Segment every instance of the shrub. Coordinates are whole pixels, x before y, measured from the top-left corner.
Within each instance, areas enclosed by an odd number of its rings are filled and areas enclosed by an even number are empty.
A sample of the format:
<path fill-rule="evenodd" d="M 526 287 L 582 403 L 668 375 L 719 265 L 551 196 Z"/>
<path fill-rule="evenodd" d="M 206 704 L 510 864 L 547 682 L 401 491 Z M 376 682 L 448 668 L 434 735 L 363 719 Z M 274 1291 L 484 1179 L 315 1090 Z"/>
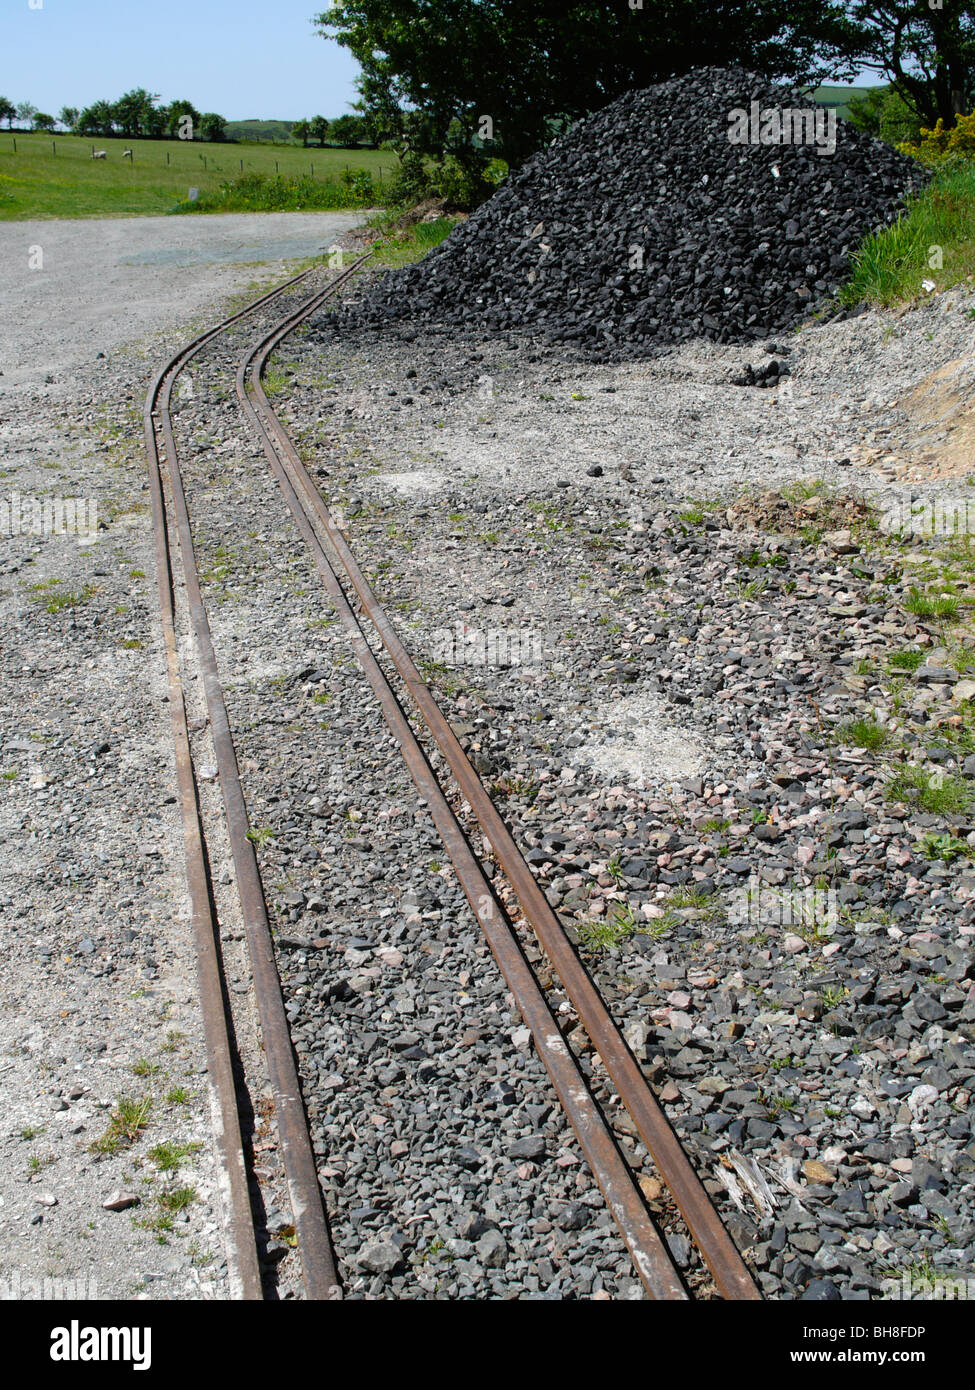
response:
<path fill-rule="evenodd" d="M 892 87 L 874 87 L 864 97 L 851 100 L 848 107 L 850 121 L 855 127 L 891 144 L 910 141 L 916 144 L 920 136 L 920 122 L 916 113 Z"/>
<path fill-rule="evenodd" d="M 483 178 L 483 165 L 475 166 L 459 160 L 449 153 L 437 165 L 431 176 L 431 188 L 436 196 L 445 200 L 448 205 L 470 211 L 494 193 L 495 187 Z"/>
<path fill-rule="evenodd" d="M 916 144 L 909 141 L 899 142 L 896 148 L 930 166 L 942 166 L 947 161 L 954 163 L 968 162 L 975 159 L 975 113 L 968 115 L 960 115 L 954 127 L 946 130 L 943 120 L 939 118 L 934 128 L 920 127 L 920 140 Z"/>
<path fill-rule="evenodd" d="M 359 200 L 364 204 L 370 204 L 374 199 L 374 188 L 373 177 L 370 171 L 363 169 L 345 169 L 341 175 L 341 183 Z"/>
<path fill-rule="evenodd" d="M 413 205 L 429 195 L 430 190 L 428 173 L 423 158 L 411 152 L 401 159 L 388 182 L 387 189 L 390 203 L 394 205 Z"/>
<path fill-rule="evenodd" d="M 882 139 L 891 144 L 906 141 L 918 141 L 920 134 L 920 120 L 916 113 L 896 91 L 888 91 L 881 105 L 879 134 Z"/>
<path fill-rule="evenodd" d="M 411 153 L 401 160 L 386 188 L 389 202 L 394 205 L 409 207 L 428 198 L 443 199 L 449 206 L 469 211 L 493 195 L 501 181 L 507 176 L 508 166 L 503 160 L 495 159 L 472 163 L 461 160 L 449 153 L 431 166 L 417 154 Z"/>

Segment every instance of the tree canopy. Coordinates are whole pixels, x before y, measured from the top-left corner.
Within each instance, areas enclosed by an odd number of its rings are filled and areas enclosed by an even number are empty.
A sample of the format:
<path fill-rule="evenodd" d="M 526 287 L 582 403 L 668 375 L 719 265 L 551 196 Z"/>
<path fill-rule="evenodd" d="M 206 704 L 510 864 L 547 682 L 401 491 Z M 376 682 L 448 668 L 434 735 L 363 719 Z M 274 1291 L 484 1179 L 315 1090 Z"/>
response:
<path fill-rule="evenodd" d="M 943 0 L 933 7 L 927 0 L 853 0 L 848 9 L 857 55 L 862 64 L 885 75 L 896 92 L 927 126 L 933 126 L 939 117 L 950 127 L 959 113 L 970 111 L 975 99 L 975 4 L 970 0 Z"/>
<path fill-rule="evenodd" d="M 378 135 L 417 152 L 475 163 L 496 155 L 516 165 L 547 141 L 562 125 L 605 105 L 624 93 L 704 65 L 748 67 L 766 78 L 813 86 L 827 79 L 848 80 L 865 67 L 883 74 L 910 109 L 928 123 L 942 116 L 948 125 L 972 103 L 975 67 L 975 0 L 691 0 L 336 0 L 313 20 L 320 34 L 346 47 L 360 63 L 360 107 Z"/>
<path fill-rule="evenodd" d="M 413 149 L 460 154 L 476 136 L 491 143 L 490 153 L 517 164 L 550 138 L 554 124 L 578 118 L 623 94 L 699 65 L 744 66 L 768 76 L 807 82 L 844 74 L 843 49 L 854 37 L 841 4 L 828 0 L 711 0 L 643 0 L 642 8 L 632 9 L 626 0 L 394 0 L 339 0 L 313 21 L 321 34 L 348 48 L 362 68 L 359 85 L 365 109 L 385 137 L 408 138 Z"/>
<path fill-rule="evenodd" d="M 330 123 L 327 119 L 320 115 L 316 115 L 309 124 L 309 131 L 311 138 L 316 139 L 320 147 L 324 147 L 325 138 L 329 131 Z"/>
<path fill-rule="evenodd" d="M 148 138 L 175 137 L 188 128 L 193 139 L 223 140 L 226 136 L 226 120 L 221 116 L 212 112 L 202 115 L 190 101 L 183 99 L 173 101 L 165 105 L 158 105 L 159 97 L 142 89 L 133 89 L 114 102 L 102 99 L 94 102 L 79 112 L 67 107 L 63 108 L 60 118 L 63 124 L 68 124 L 68 116 L 75 115 L 70 125 L 81 134 L 103 136 L 121 135 L 127 138 Z"/>

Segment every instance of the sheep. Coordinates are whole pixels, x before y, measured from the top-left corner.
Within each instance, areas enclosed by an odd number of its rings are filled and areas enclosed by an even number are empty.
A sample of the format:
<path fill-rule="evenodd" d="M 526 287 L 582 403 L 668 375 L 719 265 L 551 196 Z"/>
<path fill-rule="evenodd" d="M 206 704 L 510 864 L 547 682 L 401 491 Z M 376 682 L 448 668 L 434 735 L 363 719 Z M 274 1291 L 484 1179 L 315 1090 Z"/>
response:
<path fill-rule="evenodd" d="M 93 149 L 91 156 L 92 159 L 107 159 L 107 151 L 94 151 Z"/>
<path fill-rule="evenodd" d="M 123 151 L 122 157 L 123 159 L 127 158 L 132 159 L 133 157 L 133 152 L 130 148 Z"/>

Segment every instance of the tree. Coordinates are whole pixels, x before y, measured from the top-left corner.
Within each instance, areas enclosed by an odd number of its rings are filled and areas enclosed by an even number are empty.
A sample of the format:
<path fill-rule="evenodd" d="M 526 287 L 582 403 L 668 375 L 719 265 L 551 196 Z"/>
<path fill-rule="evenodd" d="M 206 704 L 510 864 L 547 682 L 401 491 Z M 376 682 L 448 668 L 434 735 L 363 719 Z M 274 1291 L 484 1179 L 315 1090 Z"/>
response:
<path fill-rule="evenodd" d="M 202 115 L 200 125 L 203 138 L 213 142 L 226 140 L 226 119 L 217 113 L 209 112 Z"/>
<path fill-rule="evenodd" d="M 191 102 L 185 99 L 172 101 L 165 109 L 165 133 L 173 137 L 180 136 L 181 131 L 190 130 L 190 138 L 196 138 L 201 124 L 201 115 Z M 189 124 L 184 120 L 189 116 Z"/>
<path fill-rule="evenodd" d="M 67 130 L 72 130 L 78 125 L 80 113 L 78 109 L 70 106 L 62 107 L 58 117 L 58 122 Z"/>
<path fill-rule="evenodd" d="M 330 125 L 329 121 L 321 115 L 316 115 L 310 123 L 309 128 L 310 137 L 317 140 L 320 147 L 324 146 L 325 138 L 328 133 Z"/>
<path fill-rule="evenodd" d="M 78 128 L 81 133 L 86 135 L 111 136 L 114 132 L 114 104 L 106 100 L 100 100 L 83 109 L 78 119 Z"/>
<path fill-rule="evenodd" d="M 621 0 L 471 0 L 344 0 L 314 20 L 320 33 L 348 48 L 360 64 L 359 90 L 365 110 L 384 133 L 407 139 L 420 154 L 448 155 L 473 168 L 495 156 L 517 165 L 552 138 L 553 129 L 605 105 L 625 92 L 702 65 L 743 66 L 770 77 L 806 83 L 853 74 L 848 52 L 856 36 L 845 17 L 848 0 L 648 0 L 638 9 Z"/>
<path fill-rule="evenodd" d="M 4 96 L 0 96 L 0 121 L 6 120 L 8 124 L 8 129 L 12 129 L 12 122 L 17 113 L 17 109 L 14 103 Z"/>
<path fill-rule="evenodd" d="M 290 133 L 293 138 L 301 140 L 303 147 L 307 147 L 310 130 L 310 124 L 306 119 L 302 119 L 292 124 Z"/>
<path fill-rule="evenodd" d="M 34 117 L 37 112 L 37 108 L 28 101 L 19 103 L 16 109 L 16 114 L 19 120 L 23 121 L 28 127 L 32 122 Z"/>
<path fill-rule="evenodd" d="M 138 88 L 126 93 L 113 104 L 114 121 L 121 133 L 128 138 L 135 138 L 148 133 L 152 113 L 159 98 L 159 94 L 151 94 L 144 89 Z"/>
<path fill-rule="evenodd" d="M 143 123 L 143 134 L 149 138 L 162 138 L 167 134 L 168 114 L 168 108 L 153 104 L 144 112 Z"/>
<path fill-rule="evenodd" d="M 893 144 L 904 142 L 917 143 L 920 137 L 920 123 L 916 114 L 907 104 L 899 93 L 890 86 L 880 86 L 871 89 L 864 97 L 851 100 L 848 104 L 850 122 L 859 129 Z"/>
<path fill-rule="evenodd" d="M 391 135 L 395 133 L 387 128 L 379 114 L 367 110 L 364 102 L 360 99 L 351 104 L 359 119 L 360 125 L 360 142 L 376 148 Z"/>
<path fill-rule="evenodd" d="M 358 144 L 362 133 L 361 126 L 361 118 L 350 114 L 344 114 L 331 121 L 329 129 L 331 142 L 344 147 L 352 147 Z"/>
<path fill-rule="evenodd" d="M 861 65 L 884 74 L 894 89 L 926 126 L 933 126 L 940 116 L 947 128 L 954 125 L 957 115 L 971 109 L 975 96 L 975 0 L 949 0 L 937 9 L 924 0 L 856 0 L 850 6 L 849 22 L 854 50 Z"/>
<path fill-rule="evenodd" d="M 56 125 L 56 121 L 54 116 L 38 111 L 33 115 L 32 122 L 33 128 L 35 132 L 48 131 L 52 131 Z"/>

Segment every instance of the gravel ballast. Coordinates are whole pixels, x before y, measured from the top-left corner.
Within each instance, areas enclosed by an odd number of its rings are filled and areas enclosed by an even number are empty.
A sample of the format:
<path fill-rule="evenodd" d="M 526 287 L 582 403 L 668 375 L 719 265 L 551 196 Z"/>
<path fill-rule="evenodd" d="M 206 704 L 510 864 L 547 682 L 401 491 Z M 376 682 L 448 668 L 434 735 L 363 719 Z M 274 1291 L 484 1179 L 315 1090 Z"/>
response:
<path fill-rule="evenodd" d="M 895 318 L 872 312 L 748 350 L 791 362 L 789 390 L 743 390 L 741 347 L 696 341 L 655 362 L 595 365 L 538 338 L 339 332 L 325 315 L 278 354 L 275 403 L 598 983 L 769 1298 L 879 1298 L 907 1271 L 922 1289 L 971 1269 L 973 924 L 969 625 L 914 613 L 910 591 L 974 593 L 968 559 L 925 543 L 900 545 L 870 526 L 860 490 L 881 510 L 905 497 L 891 469 L 869 474 L 850 461 L 871 431 L 882 441 L 904 389 L 970 348 L 971 293 L 965 287 Z M 176 397 L 200 562 L 347 1294 L 363 1299 L 629 1299 L 642 1294 L 495 970 L 228 389 L 200 362 Z M 180 330 L 142 362 L 127 355 L 9 393 L 4 429 L 19 490 L 95 493 L 105 524 L 94 544 L 18 537 L 4 553 L 3 892 L 10 956 L 3 1045 L 12 1104 L 0 1151 L 9 1182 L 0 1219 L 21 1270 L 58 1256 L 64 1278 L 105 1268 L 112 1297 L 226 1297 L 185 910 L 138 418 L 144 380 Z M 258 1163 L 279 1290 L 298 1295 L 286 1200 L 265 1099 L 258 1095 Z M 692 1285 L 709 1292 L 654 1170 L 618 1108 L 612 1124 Z M 154 1095 L 153 1122 L 129 1150 L 95 1160 L 91 1152 L 122 1092 Z M 231 992 L 245 1014 L 251 1004 L 223 841 L 213 859 L 232 963 Z M 960 784 L 957 805 L 923 806 L 902 781 L 910 768 Z M 548 996 L 599 1094 L 605 1082 L 556 979 Z M 192 1183 L 198 1195 L 158 1246 L 159 1194 Z M 163 1176 L 147 1152 L 160 1141 L 187 1146 L 177 1177 Z M 857 718 L 883 727 L 882 745 L 866 750 L 840 731 Z M 503 660 L 484 638 L 499 632 L 520 639 Z"/>
<path fill-rule="evenodd" d="M 958 290 L 899 317 L 875 314 L 803 330 L 792 346 L 793 390 L 749 393 L 734 384 L 735 348 L 696 344 L 659 363 L 614 367 L 567 361 L 542 341 L 371 337 L 356 348 L 325 319 L 281 356 L 293 389 L 286 413 L 299 439 L 316 442 L 323 488 L 343 517 L 352 543 L 412 646 L 609 1002 L 770 1298 L 879 1299 L 908 1274 L 917 1298 L 970 1268 L 972 1170 L 967 1118 L 973 1071 L 972 762 L 967 746 L 971 627 L 924 620 L 912 611 L 912 589 L 938 593 L 944 561 L 937 544 L 896 542 L 875 523 L 906 494 L 891 469 L 855 470 L 844 448 L 885 429 L 898 391 L 964 347 L 971 293 Z M 957 808 L 897 790 L 917 774 L 925 787 L 938 770 L 961 783 Z M 881 726 L 879 749 L 857 748 L 856 720 Z M 964 551 L 952 579 L 964 603 L 974 590 Z"/>

